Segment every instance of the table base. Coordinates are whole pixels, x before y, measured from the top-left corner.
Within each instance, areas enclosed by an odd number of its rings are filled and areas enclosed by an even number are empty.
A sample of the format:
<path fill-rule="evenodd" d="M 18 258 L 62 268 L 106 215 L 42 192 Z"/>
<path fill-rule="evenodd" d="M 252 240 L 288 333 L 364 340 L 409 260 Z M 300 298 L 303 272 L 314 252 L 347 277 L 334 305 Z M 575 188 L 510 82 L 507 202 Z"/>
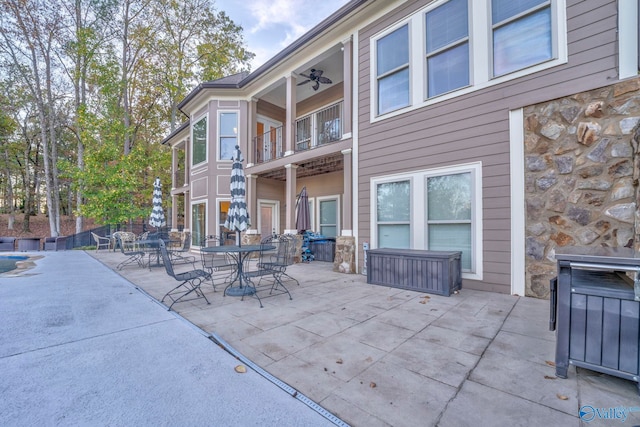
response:
<path fill-rule="evenodd" d="M 244 285 L 243 287 L 237 286 L 232 287 L 228 287 L 225 292 L 225 295 L 230 296 L 243 296 L 252 295 L 256 293 L 256 289 L 252 286 Z"/>

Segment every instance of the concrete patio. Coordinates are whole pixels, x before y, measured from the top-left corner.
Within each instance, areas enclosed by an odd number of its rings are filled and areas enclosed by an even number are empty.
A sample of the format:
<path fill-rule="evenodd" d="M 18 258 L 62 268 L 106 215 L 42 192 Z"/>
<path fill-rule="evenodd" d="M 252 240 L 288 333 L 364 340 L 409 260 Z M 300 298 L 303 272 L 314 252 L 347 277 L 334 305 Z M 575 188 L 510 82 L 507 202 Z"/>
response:
<path fill-rule="evenodd" d="M 571 366 L 569 379 L 556 379 L 554 370 L 555 333 L 548 331 L 549 301 L 464 289 L 450 298 L 367 284 L 364 276 L 333 273 L 331 263 L 315 262 L 289 266 L 288 272 L 300 281 L 300 285 L 289 284 L 293 300 L 283 295 L 263 299 L 263 309 L 253 297 L 224 297 L 220 285 L 216 293 L 210 285 L 203 286 L 211 305 L 201 299 L 175 304 L 174 310 L 200 328 L 221 338 L 233 348 L 271 374 L 308 397 L 347 423 L 356 426 L 476 426 L 480 419 L 483 426 L 541 425 L 556 426 L 587 425 L 609 425 L 623 420 L 605 418 L 603 409 L 623 408 L 627 425 L 640 424 L 640 404 L 635 383 Z M 167 276 L 163 268 L 128 267 L 119 273 L 157 300 L 177 282 Z M 111 268 L 118 264 L 122 254 L 102 251 L 90 254 Z M 601 410 L 597 414 L 580 419 L 580 408 L 584 411 Z"/>

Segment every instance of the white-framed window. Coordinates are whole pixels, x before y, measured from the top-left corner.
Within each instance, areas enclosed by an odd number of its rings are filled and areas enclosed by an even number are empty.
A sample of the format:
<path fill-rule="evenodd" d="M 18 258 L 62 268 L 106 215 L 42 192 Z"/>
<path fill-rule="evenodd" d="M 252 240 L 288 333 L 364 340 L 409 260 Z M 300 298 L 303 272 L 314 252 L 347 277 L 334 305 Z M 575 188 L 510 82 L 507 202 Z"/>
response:
<path fill-rule="evenodd" d="M 235 147 L 238 143 L 238 111 L 218 111 L 218 160 L 227 160 L 231 161 L 234 153 Z"/>
<path fill-rule="evenodd" d="M 377 106 L 377 114 L 380 115 L 408 106 L 410 102 L 410 67 L 409 24 L 405 24 L 389 33 L 382 36 L 375 41 L 375 66 L 376 92 L 378 101 Z"/>
<path fill-rule="evenodd" d="M 316 198 L 318 216 L 317 214 L 318 221 L 317 230 L 319 233 L 326 237 L 336 237 L 339 235 L 340 225 L 340 201 L 339 196 L 325 196 Z"/>
<path fill-rule="evenodd" d="M 632 0 L 618 1 L 618 58 L 619 78 L 623 79 L 631 77 L 638 76 L 640 69 L 640 6 L 637 1 Z"/>
<path fill-rule="evenodd" d="M 425 13 L 426 55 L 427 97 L 430 98 L 469 85 L 469 31 L 468 4 L 467 0 L 451 0 Z"/>
<path fill-rule="evenodd" d="M 208 117 L 206 114 L 193 123 L 191 133 L 192 148 L 191 153 L 191 165 L 194 166 L 206 162 L 208 157 L 208 145 L 207 141 L 208 129 Z"/>
<path fill-rule="evenodd" d="M 205 200 L 191 203 L 191 245 L 195 247 L 200 247 L 203 238 L 205 238 L 207 234 L 207 220 L 206 222 L 207 204 Z"/>
<path fill-rule="evenodd" d="M 552 59 L 553 55 L 553 35 L 550 0 L 491 0 L 491 6 L 492 22 L 493 76 L 501 76 Z"/>
<path fill-rule="evenodd" d="M 566 0 L 436 0 L 370 38 L 371 64 L 370 91 L 372 95 L 370 118 L 372 122 L 395 116 L 422 107 L 563 64 L 568 61 L 566 12 Z M 385 45 L 394 46 L 393 56 L 384 55 L 389 49 Z M 389 82 L 383 82 L 386 77 L 390 77 Z M 391 89 L 386 91 L 382 83 Z"/>
<path fill-rule="evenodd" d="M 371 226 L 372 248 L 404 248 L 462 252 L 462 264 L 463 278 L 482 280 L 482 166 L 481 161 L 467 164 L 411 172 L 375 178 L 371 179 L 371 201 L 372 211 Z"/>

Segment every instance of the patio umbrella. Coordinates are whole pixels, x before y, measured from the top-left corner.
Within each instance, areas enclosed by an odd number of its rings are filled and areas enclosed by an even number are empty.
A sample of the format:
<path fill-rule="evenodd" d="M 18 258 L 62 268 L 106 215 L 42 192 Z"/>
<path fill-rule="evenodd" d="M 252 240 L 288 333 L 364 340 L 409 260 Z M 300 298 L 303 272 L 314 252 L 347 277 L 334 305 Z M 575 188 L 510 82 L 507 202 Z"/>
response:
<path fill-rule="evenodd" d="M 153 208 L 150 216 L 149 223 L 152 226 L 157 228 L 165 226 L 166 222 L 164 212 L 162 206 L 162 194 L 160 178 L 158 176 L 154 182 L 153 198 L 152 200 Z"/>
<path fill-rule="evenodd" d="M 245 199 L 246 189 L 246 182 L 242 163 L 244 159 L 238 145 L 236 145 L 232 160 L 233 160 L 230 183 L 231 201 L 224 227 L 236 231 L 236 244 L 240 246 L 240 233 L 248 228 L 250 224 L 250 220 Z"/>
<path fill-rule="evenodd" d="M 300 234 L 304 233 L 307 230 L 311 230 L 308 196 L 307 192 L 306 187 L 303 187 L 298 197 L 297 206 L 296 224 L 296 228 Z"/>

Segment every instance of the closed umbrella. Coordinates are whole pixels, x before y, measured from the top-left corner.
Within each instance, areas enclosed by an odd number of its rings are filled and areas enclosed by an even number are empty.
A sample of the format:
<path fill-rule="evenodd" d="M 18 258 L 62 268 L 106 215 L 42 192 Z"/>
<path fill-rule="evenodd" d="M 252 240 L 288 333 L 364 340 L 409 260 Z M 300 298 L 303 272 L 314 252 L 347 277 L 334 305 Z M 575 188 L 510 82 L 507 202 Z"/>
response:
<path fill-rule="evenodd" d="M 166 222 L 164 212 L 162 206 L 162 194 L 160 178 L 158 177 L 154 180 L 153 200 L 152 198 L 153 208 L 149 220 L 149 224 L 154 227 L 159 228 L 165 226 Z"/>
<path fill-rule="evenodd" d="M 246 182 L 242 164 L 243 160 L 242 154 L 238 146 L 236 145 L 232 160 L 233 160 L 230 183 L 231 201 L 226 220 L 224 226 L 229 229 L 236 231 L 236 244 L 240 246 L 240 233 L 248 228 L 250 224 L 250 220 L 247 208 L 245 196 L 246 192 Z"/>
<path fill-rule="evenodd" d="M 311 229 L 308 196 L 307 192 L 306 187 L 303 187 L 298 198 L 297 205 L 296 228 L 300 234 L 304 233 L 306 231 Z"/>

